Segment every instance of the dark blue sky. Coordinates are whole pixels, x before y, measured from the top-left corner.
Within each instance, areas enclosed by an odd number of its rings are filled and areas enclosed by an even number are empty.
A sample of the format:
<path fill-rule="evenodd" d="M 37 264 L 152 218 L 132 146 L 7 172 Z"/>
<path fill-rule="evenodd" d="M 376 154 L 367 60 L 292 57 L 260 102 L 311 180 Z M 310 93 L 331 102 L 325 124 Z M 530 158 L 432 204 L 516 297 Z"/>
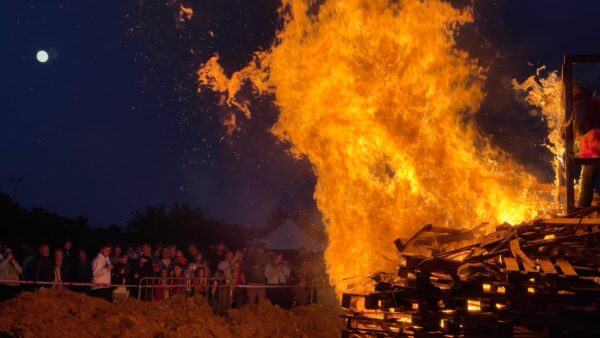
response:
<path fill-rule="evenodd" d="M 192 1 L 196 14 L 181 30 L 175 27 L 175 10 L 160 1 L 5 0 L 0 3 L 0 70 L 0 191 L 11 192 L 10 176 L 24 177 L 18 188 L 17 199 L 27 207 L 40 206 L 67 216 L 86 216 L 92 225 L 124 224 L 134 210 L 147 205 L 180 201 L 204 208 L 210 216 L 249 226 L 260 226 L 267 215 L 279 207 L 292 212 L 301 210 L 317 217 L 312 196 L 315 180 L 306 161 L 295 161 L 286 154 L 287 145 L 276 142 L 266 131 L 276 116 L 268 98 L 254 104 L 263 113 L 242 126 L 244 130 L 231 139 L 225 138 L 216 95 L 209 93 L 197 94 L 194 73 L 200 64 L 215 53 L 219 53 L 229 73 L 245 64 L 253 51 L 270 46 L 277 24 L 277 0 L 248 0 Z M 514 77 L 522 79 L 534 70 L 528 63 L 558 68 L 564 52 L 600 52 L 599 2 L 589 1 L 536 0 L 525 0 L 475 1 L 477 23 L 462 34 L 461 44 L 490 66 L 488 96 L 479 118 L 482 129 L 494 135 L 496 142 L 511 152 L 532 171 L 549 180 L 550 172 L 544 165 L 548 155 L 541 146 L 544 135 L 542 125 L 515 101 L 509 82 Z M 40 48 L 50 51 L 51 59 L 46 65 L 36 62 L 35 55 Z"/>

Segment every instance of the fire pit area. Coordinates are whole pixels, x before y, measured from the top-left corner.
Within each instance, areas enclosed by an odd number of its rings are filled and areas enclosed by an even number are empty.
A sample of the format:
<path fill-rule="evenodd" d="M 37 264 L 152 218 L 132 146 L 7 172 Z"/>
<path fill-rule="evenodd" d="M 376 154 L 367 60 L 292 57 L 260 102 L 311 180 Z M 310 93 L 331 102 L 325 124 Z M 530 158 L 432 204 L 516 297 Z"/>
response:
<path fill-rule="evenodd" d="M 598 303 L 600 299 L 600 259 L 598 243 L 600 239 L 600 220 L 597 216 L 599 208 L 593 207 L 563 217 L 539 220 L 515 226 L 501 225 L 487 235 L 476 236 L 484 226 L 468 231 L 438 228 L 427 225 L 405 244 L 396 241 L 401 257 L 401 264 L 396 274 L 379 273 L 371 277 L 374 287 L 373 292 L 365 295 L 347 293 L 342 296 L 342 306 L 345 310 L 343 337 L 394 337 L 413 336 L 417 337 L 454 336 L 521 336 L 544 335 L 597 336 L 600 332 L 597 322 L 600 315 Z"/>

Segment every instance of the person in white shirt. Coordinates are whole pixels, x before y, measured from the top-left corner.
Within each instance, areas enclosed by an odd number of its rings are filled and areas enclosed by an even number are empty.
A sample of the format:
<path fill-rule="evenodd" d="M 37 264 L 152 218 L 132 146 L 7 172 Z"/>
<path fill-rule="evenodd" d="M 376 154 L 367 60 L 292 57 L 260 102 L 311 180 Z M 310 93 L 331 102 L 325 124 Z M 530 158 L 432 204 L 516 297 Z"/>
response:
<path fill-rule="evenodd" d="M 288 264 L 284 260 L 282 254 L 278 254 L 271 263 L 267 264 L 265 268 L 265 276 L 267 279 L 267 284 L 275 285 L 282 284 L 286 284 L 290 276 L 290 268 Z"/>
<path fill-rule="evenodd" d="M 235 284 L 235 280 L 233 276 L 232 265 L 232 260 L 234 256 L 232 252 L 228 251 L 225 254 L 224 260 L 218 263 L 218 270 L 222 271 L 228 285 L 233 285 Z"/>
<path fill-rule="evenodd" d="M 112 248 L 108 245 L 104 245 L 96 257 L 92 262 L 92 283 L 109 284 L 111 283 L 111 273 L 112 267 L 109 256 Z M 91 287 L 90 295 L 96 297 L 103 298 L 111 302 L 112 292 L 110 286 L 95 285 Z"/>
<path fill-rule="evenodd" d="M 279 285 L 283 286 L 289 282 L 291 271 L 288 262 L 285 261 L 282 254 L 277 254 L 271 262 L 265 266 L 265 276 L 269 285 Z M 274 304 L 284 308 L 290 308 L 291 306 L 290 302 L 291 296 L 289 288 L 282 287 L 280 288 L 268 288 L 266 291 L 266 297 Z"/>

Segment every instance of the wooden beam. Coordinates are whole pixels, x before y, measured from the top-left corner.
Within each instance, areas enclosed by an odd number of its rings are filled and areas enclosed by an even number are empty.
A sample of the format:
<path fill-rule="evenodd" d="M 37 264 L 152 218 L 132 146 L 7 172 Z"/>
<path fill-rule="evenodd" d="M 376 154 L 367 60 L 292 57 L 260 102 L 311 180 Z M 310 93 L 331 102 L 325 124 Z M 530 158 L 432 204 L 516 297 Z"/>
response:
<path fill-rule="evenodd" d="M 550 239 L 542 240 L 535 241 L 528 244 L 523 245 L 523 249 L 528 249 L 528 250 L 537 248 L 548 245 L 555 245 L 569 240 L 582 238 L 600 235 L 600 231 L 589 232 L 581 233 L 570 235 L 563 236 Z M 482 256 L 486 259 L 502 254 L 502 255 L 506 254 L 511 253 L 511 247 L 506 249 L 499 250 L 492 254 L 489 253 Z"/>
<path fill-rule="evenodd" d="M 562 69 L 563 88 L 565 109 L 565 151 L 564 156 L 566 183 L 566 213 L 572 213 L 575 209 L 574 182 L 574 173 L 575 165 L 573 161 L 574 149 L 574 134 L 573 111 L 573 92 L 572 69 L 572 62 L 574 56 L 565 55 L 565 62 Z"/>
<path fill-rule="evenodd" d="M 565 275 L 570 276 L 577 276 L 577 274 L 576 272 L 569 262 L 563 259 L 556 259 L 556 261 L 558 265 Z"/>
<path fill-rule="evenodd" d="M 444 227 L 436 226 L 432 226 L 429 230 L 430 232 L 437 233 L 441 233 L 454 234 L 463 232 L 470 231 L 470 229 L 459 229 Z M 600 163 L 600 158 L 599 161 Z"/>
<path fill-rule="evenodd" d="M 593 212 L 600 211 L 600 205 L 596 205 L 591 207 L 583 208 L 577 210 L 572 213 L 565 215 L 564 218 L 581 218 L 579 217 L 584 216 L 588 215 Z"/>
<path fill-rule="evenodd" d="M 432 228 L 432 224 L 427 224 L 413 235 L 409 240 L 404 243 L 398 238 L 394 242 L 398 251 L 401 252 L 407 247 L 417 238 L 423 234 L 423 233 L 428 231 Z"/>
<path fill-rule="evenodd" d="M 504 257 L 504 262 L 507 269 L 508 270 L 514 272 L 520 272 L 518 263 L 516 259 L 511 257 Z"/>
<path fill-rule="evenodd" d="M 544 273 L 554 275 L 558 274 L 558 273 L 553 264 L 549 259 L 545 258 L 541 258 L 537 260 L 542 269 Z"/>
<path fill-rule="evenodd" d="M 514 239 L 509 242 L 511 252 L 515 258 L 518 257 L 522 262 L 526 270 L 533 269 L 535 269 L 535 264 L 522 250 L 519 244 L 519 239 Z"/>
<path fill-rule="evenodd" d="M 548 219 L 544 219 L 542 222 L 543 225 L 549 225 L 553 226 L 564 225 L 579 225 L 592 226 L 597 225 L 595 226 L 600 226 L 600 219 L 592 218 L 552 218 Z"/>
<path fill-rule="evenodd" d="M 539 273 L 535 266 L 528 263 L 526 263 L 528 262 L 524 260 L 523 259 L 522 264 L 524 268 L 527 273 Z"/>

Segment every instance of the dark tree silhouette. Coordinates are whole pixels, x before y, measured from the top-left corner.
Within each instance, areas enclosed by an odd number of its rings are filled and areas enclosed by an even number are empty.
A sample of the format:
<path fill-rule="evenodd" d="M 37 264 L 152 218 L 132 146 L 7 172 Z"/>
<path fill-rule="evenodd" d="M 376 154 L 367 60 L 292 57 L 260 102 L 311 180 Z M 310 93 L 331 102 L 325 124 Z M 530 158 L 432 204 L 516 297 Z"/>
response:
<path fill-rule="evenodd" d="M 91 227 L 86 217 L 68 218 L 38 207 L 27 210 L 5 194 L 0 193 L 0 243 L 6 243 L 20 251 L 22 256 L 31 252 L 38 244 L 45 243 L 50 244 L 53 248 L 60 247 L 68 240 L 72 241 L 76 248 L 83 248 L 93 255 L 102 244 L 137 245 L 145 243 L 168 245 L 174 244 L 184 248 L 193 242 L 206 249 L 222 240 L 230 247 L 234 249 L 245 247 L 248 240 L 261 238 L 281 224 L 290 214 L 278 209 L 267 219 L 264 227 L 251 229 L 219 220 L 210 219 L 202 208 L 195 208 L 176 201 L 169 209 L 163 204 L 145 207 L 135 211 L 125 227 L 114 224 L 107 227 Z M 305 230 L 314 227 L 308 218 L 294 217 L 300 221 Z"/>
<path fill-rule="evenodd" d="M 60 247 L 65 241 L 70 240 L 78 247 L 94 251 L 104 243 L 125 245 L 140 244 L 145 242 L 168 245 L 173 244 L 185 246 L 191 243 L 197 243 L 205 248 L 222 240 L 232 247 L 243 247 L 249 231 L 244 227 L 207 218 L 204 211 L 200 208 L 194 208 L 182 203 L 174 203 L 169 210 L 162 204 L 146 207 L 135 211 L 125 227 L 114 224 L 107 227 L 90 227 L 87 219 L 83 217 L 71 218 L 64 217 L 43 208 L 35 207 L 30 210 L 25 209 L 6 194 L 0 194 L 0 243 L 6 243 L 16 247 L 25 247 L 24 251 L 29 251 L 36 246 L 42 243 L 47 243 L 54 247 Z"/>

